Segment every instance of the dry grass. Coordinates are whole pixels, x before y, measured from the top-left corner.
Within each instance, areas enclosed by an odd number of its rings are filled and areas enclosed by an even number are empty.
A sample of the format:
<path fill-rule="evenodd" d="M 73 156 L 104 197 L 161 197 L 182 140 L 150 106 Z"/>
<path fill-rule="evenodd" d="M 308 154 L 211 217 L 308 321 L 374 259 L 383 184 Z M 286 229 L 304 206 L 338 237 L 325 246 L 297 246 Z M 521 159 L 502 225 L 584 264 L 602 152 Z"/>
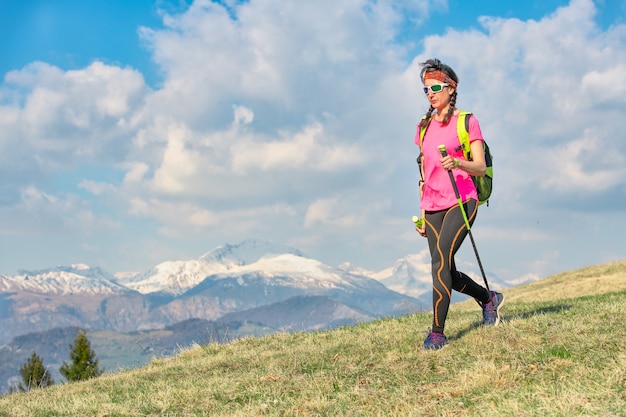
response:
<path fill-rule="evenodd" d="M 625 262 L 556 275 L 542 282 L 507 292 L 506 319 L 498 328 L 479 328 L 480 312 L 475 304 L 451 310 L 447 332 L 452 345 L 438 352 L 424 352 L 420 348 L 431 320 L 429 313 L 388 319 L 327 332 L 280 334 L 259 338 L 244 339 L 225 345 L 211 344 L 187 348 L 175 357 L 154 360 L 143 368 L 105 375 L 91 381 L 56 386 L 23 394 L 0 397 L 0 417 L 75 416 L 472 416 L 626 416 L 626 321 L 626 291 L 613 292 L 599 282 L 609 281 L 618 286 L 626 281 Z M 559 289 L 563 286 L 587 288 L 584 298 Z M 598 294 L 591 291 L 594 287 L 577 281 L 594 281 Z"/>
<path fill-rule="evenodd" d="M 507 291 L 507 296 L 510 301 L 520 301 L 527 302 L 579 297 L 587 295 L 596 295 L 619 291 L 626 291 L 626 260 L 586 267 L 582 269 L 560 273 L 540 281 Z"/>
<path fill-rule="evenodd" d="M 590 295 L 598 295 L 613 292 L 626 291 L 626 260 L 590 266 L 585 268 L 560 273 L 536 282 L 505 290 L 507 303 L 514 302 L 537 302 L 580 297 Z M 461 310 L 474 310 L 476 305 L 472 299 L 454 305 L 454 308 Z"/>

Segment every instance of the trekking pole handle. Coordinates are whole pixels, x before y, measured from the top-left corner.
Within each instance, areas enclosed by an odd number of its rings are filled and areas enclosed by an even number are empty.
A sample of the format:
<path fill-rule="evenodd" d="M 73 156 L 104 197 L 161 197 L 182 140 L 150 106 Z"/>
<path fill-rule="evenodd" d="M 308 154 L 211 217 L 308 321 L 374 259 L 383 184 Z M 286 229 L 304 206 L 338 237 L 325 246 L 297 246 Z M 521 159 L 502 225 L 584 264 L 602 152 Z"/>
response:
<path fill-rule="evenodd" d="M 415 224 L 416 228 L 421 228 L 424 222 L 424 219 L 417 216 L 413 216 L 412 219 L 413 223 Z"/>
<path fill-rule="evenodd" d="M 465 212 L 463 208 L 461 199 L 457 185 L 453 174 L 451 170 L 447 170 L 449 175 L 450 179 L 454 192 L 455 195 L 458 201 L 462 211 L 464 214 L 464 220 L 466 217 Z M 438 148 L 442 157 L 442 158 L 448 156 L 445 145 L 441 144 Z M 469 224 L 466 220 L 466 224 L 469 231 Z"/>

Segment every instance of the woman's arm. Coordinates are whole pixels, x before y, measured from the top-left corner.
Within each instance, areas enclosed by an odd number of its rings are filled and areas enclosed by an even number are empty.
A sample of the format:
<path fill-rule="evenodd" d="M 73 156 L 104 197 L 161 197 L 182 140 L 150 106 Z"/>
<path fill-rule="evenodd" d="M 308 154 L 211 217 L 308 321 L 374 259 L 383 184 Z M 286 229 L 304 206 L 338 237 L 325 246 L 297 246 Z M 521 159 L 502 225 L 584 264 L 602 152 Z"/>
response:
<path fill-rule="evenodd" d="M 471 162 L 464 159 L 457 159 L 457 168 L 463 169 L 471 175 L 478 176 L 484 176 L 486 172 L 486 164 L 484 156 L 483 142 L 479 140 L 476 140 L 470 144 L 471 152 L 473 160 Z M 454 158 L 448 157 L 442 159 L 443 168 L 449 169 L 455 167 Z"/>

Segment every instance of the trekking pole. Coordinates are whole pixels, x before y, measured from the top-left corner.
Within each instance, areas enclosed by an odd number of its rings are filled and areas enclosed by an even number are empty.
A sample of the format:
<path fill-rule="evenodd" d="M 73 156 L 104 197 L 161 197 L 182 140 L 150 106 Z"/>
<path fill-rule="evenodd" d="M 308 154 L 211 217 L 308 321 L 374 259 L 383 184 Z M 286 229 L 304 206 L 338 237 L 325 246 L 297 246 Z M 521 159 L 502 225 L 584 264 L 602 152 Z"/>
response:
<path fill-rule="evenodd" d="M 471 230 L 470 224 L 467 217 L 460 195 L 458 188 L 451 170 L 448 170 L 448 172 L 454 192 L 466 226 L 477 260 L 485 285 L 488 292 L 491 298 L 491 293 L 483 267 L 477 250 L 473 236 Z M 445 145 L 439 145 L 438 148 L 442 157 L 448 156 Z"/>

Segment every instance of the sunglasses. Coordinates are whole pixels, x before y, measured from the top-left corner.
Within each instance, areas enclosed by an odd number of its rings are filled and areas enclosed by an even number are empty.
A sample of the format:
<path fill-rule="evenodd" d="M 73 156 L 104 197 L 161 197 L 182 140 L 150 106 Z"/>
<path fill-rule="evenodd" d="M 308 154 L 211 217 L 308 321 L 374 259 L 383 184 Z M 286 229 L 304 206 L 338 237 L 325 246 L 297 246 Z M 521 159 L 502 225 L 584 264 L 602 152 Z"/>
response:
<path fill-rule="evenodd" d="M 442 92 L 443 88 L 448 86 L 448 84 L 444 83 L 440 84 L 434 84 L 430 86 L 424 86 L 423 89 L 424 93 L 427 94 L 429 90 L 434 93 Z"/>

